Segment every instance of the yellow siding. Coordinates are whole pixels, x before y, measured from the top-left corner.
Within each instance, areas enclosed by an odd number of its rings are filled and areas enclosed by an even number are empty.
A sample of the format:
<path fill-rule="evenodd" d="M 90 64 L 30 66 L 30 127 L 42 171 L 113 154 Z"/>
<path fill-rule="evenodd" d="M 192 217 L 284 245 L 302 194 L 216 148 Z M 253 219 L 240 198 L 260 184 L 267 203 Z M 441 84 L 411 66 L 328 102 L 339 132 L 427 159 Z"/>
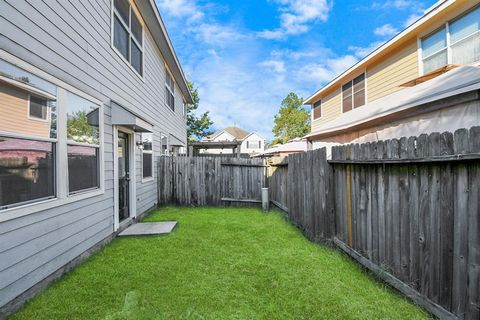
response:
<path fill-rule="evenodd" d="M 31 135 L 49 138 L 50 134 L 50 122 L 40 121 L 28 118 L 28 95 L 27 93 L 6 85 L 0 84 L 0 111 L 2 115 L 0 118 L 0 131 L 12 132 L 27 135 Z"/>
<path fill-rule="evenodd" d="M 340 116 L 341 112 L 341 92 L 340 88 L 331 93 L 322 99 L 322 117 L 315 119 L 312 123 L 312 132 L 318 130 L 321 126 L 330 121 Z"/>
<path fill-rule="evenodd" d="M 367 69 L 367 91 L 368 101 L 370 102 L 397 91 L 401 89 L 400 85 L 418 77 L 418 58 L 417 43 L 415 39 L 414 39 L 406 45 L 404 49 L 384 60 L 380 63 L 372 67 Z"/>

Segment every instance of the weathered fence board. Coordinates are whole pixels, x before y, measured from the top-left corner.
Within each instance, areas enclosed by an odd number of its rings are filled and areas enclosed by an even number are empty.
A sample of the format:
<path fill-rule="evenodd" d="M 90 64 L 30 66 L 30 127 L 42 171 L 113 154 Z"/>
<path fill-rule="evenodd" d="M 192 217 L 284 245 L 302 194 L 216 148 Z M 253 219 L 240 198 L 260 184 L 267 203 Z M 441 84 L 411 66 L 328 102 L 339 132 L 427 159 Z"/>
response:
<path fill-rule="evenodd" d="M 480 126 L 469 130 L 463 129 L 453 133 L 438 133 L 371 143 L 340 146 L 332 148 L 332 159 L 327 162 L 325 150 L 316 150 L 303 154 L 291 155 L 284 161 L 268 169 L 268 180 L 272 202 L 287 212 L 290 220 L 301 229 L 312 239 L 331 239 L 356 259 L 376 272 L 388 272 L 387 281 L 441 318 L 480 319 Z"/>
<path fill-rule="evenodd" d="M 336 238 L 368 260 L 420 293 L 438 306 L 462 319 L 479 319 L 479 258 L 480 252 L 479 225 L 480 161 L 478 157 L 480 141 L 480 128 L 474 128 L 453 133 L 433 134 L 360 145 L 333 147 L 331 163 L 334 167 L 336 222 Z M 351 201 L 353 229 L 348 228 L 348 205 Z"/>
<path fill-rule="evenodd" d="M 261 201 L 261 188 L 265 186 L 265 166 L 262 159 L 249 159 L 221 157 L 181 157 L 161 157 L 159 164 L 159 205 L 172 204 L 191 206 L 211 206 L 234 205 L 241 206 L 254 204 Z"/>

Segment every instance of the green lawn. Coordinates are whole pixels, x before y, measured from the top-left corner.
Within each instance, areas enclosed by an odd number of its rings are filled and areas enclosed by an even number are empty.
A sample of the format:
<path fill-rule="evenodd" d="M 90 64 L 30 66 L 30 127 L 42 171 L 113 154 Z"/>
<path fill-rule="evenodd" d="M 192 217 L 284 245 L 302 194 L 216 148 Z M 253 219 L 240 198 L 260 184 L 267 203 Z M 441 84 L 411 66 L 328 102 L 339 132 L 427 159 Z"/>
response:
<path fill-rule="evenodd" d="M 424 311 L 368 275 L 357 265 L 342 254 L 330 248 L 311 243 L 307 240 L 278 213 L 264 214 L 257 209 L 205 208 L 167 208 L 158 211 L 148 217 L 146 221 L 178 220 L 179 224 L 174 234 L 159 237 L 117 238 L 100 252 L 28 303 L 13 319 L 300 319 L 425 319 L 429 317 Z"/>

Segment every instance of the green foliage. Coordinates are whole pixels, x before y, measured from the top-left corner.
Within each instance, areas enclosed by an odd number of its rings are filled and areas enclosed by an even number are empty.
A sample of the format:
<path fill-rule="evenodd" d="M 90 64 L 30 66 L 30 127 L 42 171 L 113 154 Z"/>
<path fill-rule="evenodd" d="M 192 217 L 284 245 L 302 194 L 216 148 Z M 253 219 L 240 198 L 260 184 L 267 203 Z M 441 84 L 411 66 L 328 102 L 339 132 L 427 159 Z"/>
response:
<path fill-rule="evenodd" d="M 190 91 L 192 95 L 193 100 L 193 104 L 187 105 L 187 134 L 189 142 L 196 141 L 213 133 L 213 131 L 209 129 L 213 124 L 208 111 L 198 116 L 196 114 L 199 104 L 200 100 L 198 90 L 199 89 L 195 88 L 193 82 L 187 80 L 187 84 Z"/>
<path fill-rule="evenodd" d="M 88 123 L 87 111 L 81 110 L 67 115 L 67 138 L 74 141 L 78 142 L 91 143 L 98 143 L 98 128 L 93 126 Z"/>
<path fill-rule="evenodd" d="M 178 226 L 172 234 L 165 236 L 117 238 L 89 260 L 68 274 L 30 301 L 13 319 L 179 319 L 427 319 L 428 315 L 406 299 L 376 280 L 345 255 L 331 248 L 310 242 L 278 212 L 264 214 L 259 209 L 243 208 L 164 208 L 147 217 L 146 222 L 178 220 Z"/>
<path fill-rule="evenodd" d="M 302 137 L 310 132 L 310 115 L 303 105 L 303 98 L 299 97 L 296 93 L 290 92 L 282 102 L 280 109 L 274 120 L 275 125 L 272 131 L 275 137 L 271 144 L 284 143 L 295 138 Z"/>

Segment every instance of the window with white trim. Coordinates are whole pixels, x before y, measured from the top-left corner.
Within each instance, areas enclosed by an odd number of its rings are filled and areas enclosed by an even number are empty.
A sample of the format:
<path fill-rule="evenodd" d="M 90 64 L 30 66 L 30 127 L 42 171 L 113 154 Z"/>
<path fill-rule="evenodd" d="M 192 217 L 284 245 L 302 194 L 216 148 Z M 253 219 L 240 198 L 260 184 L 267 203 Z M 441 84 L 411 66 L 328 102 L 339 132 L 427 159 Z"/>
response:
<path fill-rule="evenodd" d="M 73 194 L 93 189 L 98 189 L 100 186 L 100 167 L 99 158 L 100 144 L 99 121 L 99 106 L 81 97 L 68 91 L 66 97 L 67 119 L 67 143 L 69 193 Z"/>
<path fill-rule="evenodd" d="M 2 115 L 0 119 L 0 211 L 42 201 L 56 198 L 64 200 L 70 194 L 91 189 L 100 189 L 101 134 L 103 126 L 101 122 L 101 106 L 86 100 L 56 85 L 0 59 L 0 111 Z M 84 96 L 80 91 L 70 87 L 74 91 Z M 32 107 L 35 103 L 38 108 L 35 112 Z M 41 114 L 44 121 L 37 121 Z"/>
<path fill-rule="evenodd" d="M 174 110 L 175 112 L 175 84 L 173 78 L 167 70 L 166 72 L 165 93 L 165 98 L 167 106 L 169 106 L 173 112 Z"/>
<path fill-rule="evenodd" d="M 365 74 L 361 74 L 361 75 L 357 77 L 351 81 L 342 86 L 342 106 L 343 112 L 347 112 L 355 108 L 365 105 L 366 100 L 365 83 Z"/>
<path fill-rule="evenodd" d="M 457 18 L 447 23 L 441 28 L 437 30 L 433 33 L 421 39 L 423 73 L 428 73 L 448 64 L 458 64 L 463 65 L 475 63 L 480 61 L 480 6 Z"/>
<path fill-rule="evenodd" d="M 56 197 L 55 175 L 56 165 L 55 155 L 58 143 L 56 125 L 57 87 L 50 83 L 0 59 L 0 198 L 0 210 Z M 47 113 L 44 108 L 50 110 L 51 115 L 49 119 L 45 115 L 45 121 L 36 121 Z"/>
<path fill-rule="evenodd" d="M 132 67 L 139 75 L 143 76 L 143 28 L 139 18 L 137 16 L 131 6 L 129 0 L 113 0 L 113 24 L 112 41 L 113 45 L 121 55 Z"/>
<path fill-rule="evenodd" d="M 154 157 L 153 152 L 153 133 L 142 133 L 141 135 L 142 151 L 142 178 L 145 179 L 153 178 L 153 161 Z"/>
<path fill-rule="evenodd" d="M 257 140 L 250 140 L 252 141 L 247 141 L 246 147 L 248 148 L 246 149 L 261 149 L 261 142 L 260 140 L 256 141 Z"/>

